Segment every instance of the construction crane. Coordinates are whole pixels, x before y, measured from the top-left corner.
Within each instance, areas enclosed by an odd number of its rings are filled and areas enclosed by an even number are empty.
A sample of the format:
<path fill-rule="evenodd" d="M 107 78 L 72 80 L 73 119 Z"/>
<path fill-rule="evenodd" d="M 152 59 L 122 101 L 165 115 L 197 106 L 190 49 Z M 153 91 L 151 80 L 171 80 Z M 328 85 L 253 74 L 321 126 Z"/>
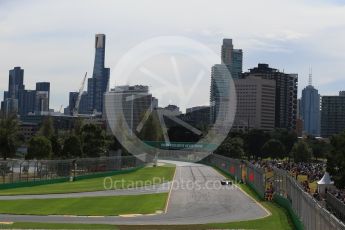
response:
<path fill-rule="evenodd" d="M 87 76 L 87 72 L 86 72 L 81 84 L 78 94 L 77 99 L 75 103 L 75 105 L 72 111 L 72 116 L 76 116 L 78 115 L 79 107 L 80 102 L 82 94 L 83 94 L 84 87 Z"/>

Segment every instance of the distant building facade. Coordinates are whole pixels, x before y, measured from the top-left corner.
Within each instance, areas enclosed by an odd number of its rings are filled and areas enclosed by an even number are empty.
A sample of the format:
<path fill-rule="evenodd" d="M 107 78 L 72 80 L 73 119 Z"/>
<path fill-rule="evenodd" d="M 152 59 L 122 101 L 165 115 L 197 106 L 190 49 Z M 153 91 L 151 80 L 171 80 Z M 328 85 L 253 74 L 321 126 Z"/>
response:
<path fill-rule="evenodd" d="M 127 85 L 125 86 L 118 86 L 106 93 L 105 94 L 105 99 L 107 102 L 108 107 L 104 108 L 103 117 L 111 115 L 110 119 L 115 119 L 116 122 L 126 122 L 128 127 L 131 131 L 135 132 L 139 124 L 143 119 L 147 112 L 152 112 L 153 109 L 154 99 L 149 92 L 149 86 L 138 85 L 132 86 Z M 124 121 L 118 121 L 123 114 Z"/>
<path fill-rule="evenodd" d="M 48 92 L 48 111 L 50 107 L 49 108 L 50 100 L 50 82 L 37 82 L 36 85 L 36 91 L 43 91 Z"/>
<path fill-rule="evenodd" d="M 200 129 L 201 128 L 205 128 L 209 125 L 210 121 L 210 106 L 194 106 L 196 107 L 187 108 L 185 114 L 182 114 L 181 119 L 192 126 Z"/>
<path fill-rule="evenodd" d="M 89 78 L 88 81 L 87 95 L 88 99 L 88 110 L 90 113 L 97 112 L 102 112 L 103 108 L 104 98 L 104 94 L 107 90 L 110 74 L 110 69 L 105 67 L 105 48 L 106 36 L 103 34 L 96 34 L 95 39 L 95 56 L 93 72 L 92 78 Z"/>
<path fill-rule="evenodd" d="M 24 83 L 23 85 L 24 75 L 24 70 L 19 67 L 14 67 L 13 69 L 9 70 L 8 90 L 4 92 L 4 96 L 3 101 L 1 104 L 2 105 L 2 109 L 5 113 L 6 114 L 19 112 L 19 108 L 20 104 L 19 98 L 20 92 L 24 90 L 25 88 Z"/>
<path fill-rule="evenodd" d="M 289 130 L 296 130 L 297 108 L 297 88 L 298 74 L 288 74 L 281 72 L 276 69 L 270 68 L 268 64 L 258 64 L 258 67 L 256 67 L 243 74 L 243 79 L 253 76 L 263 78 L 261 79 L 273 80 L 276 82 L 275 99 L 275 128 L 285 128 Z"/>
<path fill-rule="evenodd" d="M 234 79 L 237 97 L 237 106 L 235 118 L 233 127 L 233 130 L 243 130 L 243 131 L 255 128 L 255 129 L 259 129 L 269 131 L 273 130 L 275 126 L 275 98 L 276 82 L 272 79 L 263 79 L 259 77 L 249 76 L 244 79 Z"/>
<path fill-rule="evenodd" d="M 321 136 L 326 138 L 339 133 L 343 132 L 345 129 L 345 92 L 344 94 L 342 90 L 338 96 L 322 96 L 321 109 Z"/>
<path fill-rule="evenodd" d="M 35 111 L 35 114 L 39 115 L 48 114 L 49 112 L 49 95 L 47 91 L 36 91 Z"/>
<path fill-rule="evenodd" d="M 302 90 L 302 94 L 300 108 L 300 114 L 303 121 L 303 130 L 305 134 L 310 135 L 317 137 L 320 136 L 320 96 L 317 89 L 314 88 L 311 84 L 311 74 L 310 77 L 310 84 Z"/>
<path fill-rule="evenodd" d="M 222 64 L 217 64 L 212 67 L 211 71 L 211 75 L 210 98 L 210 124 L 215 124 L 216 120 L 223 121 L 227 120 L 226 116 L 228 116 L 228 112 L 231 108 L 228 108 L 230 97 L 230 87 L 232 83 L 231 75 L 226 65 Z M 224 107 L 221 109 L 222 105 Z"/>
<path fill-rule="evenodd" d="M 240 77 L 242 73 L 243 63 L 243 53 L 241 49 L 234 49 L 232 41 L 232 39 L 223 39 L 223 43 L 221 49 L 221 64 L 223 64 L 227 66 L 233 78 L 235 79 Z"/>
<path fill-rule="evenodd" d="M 20 67 L 13 67 L 15 68 L 9 71 L 9 80 L 8 91 L 4 91 L 4 100 L 1 104 L 2 110 L 5 114 L 14 113 L 19 114 L 21 117 L 29 114 L 40 113 L 49 113 L 49 104 L 50 86 L 50 82 L 36 82 L 36 90 L 29 90 L 25 89 L 24 80 L 24 70 Z"/>

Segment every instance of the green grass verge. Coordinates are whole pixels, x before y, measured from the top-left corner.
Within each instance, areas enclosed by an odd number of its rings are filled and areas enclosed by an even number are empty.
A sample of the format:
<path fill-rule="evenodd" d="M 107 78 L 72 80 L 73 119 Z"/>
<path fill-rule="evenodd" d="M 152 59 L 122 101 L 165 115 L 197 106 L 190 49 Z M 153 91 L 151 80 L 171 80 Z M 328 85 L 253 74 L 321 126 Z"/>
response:
<path fill-rule="evenodd" d="M 110 229 L 115 230 L 120 229 L 117 227 L 112 225 L 102 224 L 74 224 L 54 223 L 45 223 L 25 222 L 15 222 L 17 223 L 9 224 L 1 224 L 0 222 L 0 229 Z"/>
<path fill-rule="evenodd" d="M 167 193 L 155 193 L 157 194 L 134 195 L 99 197 L 66 198 L 42 199 L 34 199 L 12 200 L 0 201 L 0 213 L 5 214 L 14 214 L 37 215 L 59 215 L 104 216 L 112 216 L 124 214 L 145 214 L 154 213 L 159 210 L 164 210 L 167 197 Z"/>
<path fill-rule="evenodd" d="M 97 191 L 104 190 L 104 177 L 99 177 L 101 178 L 85 179 L 72 182 L 65 182 L 52 184 L 40 185 L 29 187 L 25 187 L 6 189 L 0 189 L 0 195 L 16 195 L 39 194 L 50 194 L 65 193 L 82 192 Z M 145 184 L 139 182 L 147 182 L 147 184 L 156 184 L 172 180 L 175 170 L 175 165 L 164 165 L 166 166 L 152 167 L 147 167 L 139 169 L 135 171 L 117 175 L 111 176 L 111 180 L 106 180 L 106 186 L 108 187 L 112 186 L 110 181 L 119 181 L 116 184 L 116 189 L 121 189 L 135 186 L 141 186 Z M 113 183 L 113 189 L 115 184 Z"/>
<path fill-rule="evenodd" d="M 113 229 L 129 229 L 127 230 L 145 229 L 149 230 L 156 229 L 177 229 L 181 230 L 198 229 L 265 229 L 269 230 L 284 229 L 289 230 L 294 229 L 292 222 L 288 215 L 287 211 L 276 204 L 272 202 L 264 201 L 260 200 L 256 193 L 247 186 L 240 183 L 239 187 L 252 197 L 273 214 L 265 218 L 255 220 L 234 222 L 226 223 L 221 223 L 201 225 L 156 225 L 124 226 L 120 225 L 116 226 L 112 225 L 99 225 L 77 224 L 63 224 L 61 228 L 69 229 Z M 26 229 L 30 228 L 43 229 L 57 229 L 61 227 L 56 224 L 46 223 L 15 223 L 12 225 L 8 225 L 14 228 L 19 228 Z M 223 173 L 220 171 L 223 175 L 228 176 Z"/>

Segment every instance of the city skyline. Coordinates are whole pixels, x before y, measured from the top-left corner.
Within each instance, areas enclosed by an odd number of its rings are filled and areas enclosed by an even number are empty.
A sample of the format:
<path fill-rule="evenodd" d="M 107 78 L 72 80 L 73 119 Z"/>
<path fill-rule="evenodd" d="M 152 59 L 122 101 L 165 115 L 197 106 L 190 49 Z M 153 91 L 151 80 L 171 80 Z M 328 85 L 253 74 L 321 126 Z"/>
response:
<path fill-rule="evenodd" d="M 0 15 L 1 29 L 0 44 L 2 59 L 0 66 L 0 92 L 2 96 L 7 86 L 8 70 L 16 66 L 20 66 L 24 69 L 27 88 L 34 88 L 35 82 L 42 81 L 51 82 L 51 96 L 50 107 L 59 110 L 61 103 L 65 108 L 68 104 L 68 92 L 78 90 L 84 72 L 92 73 L 94 51 L 92 47 L 94 34 L 99 32 L 107 35 L 107 44 L 106 65 L 112 69 L 123 54 L 137 44 L 151 37 L 169 34 L 175 34 L 188 37 L 204 44 L 212 49 L 216 54 L 220 55 L 220 46 L 223 38 L 232 38 L 236 47 L 243 50 L 243 72 L 261 63 L 265 63 L 282 71 L 295 73 L 299 73 L 299 98 L 301 90 L 308 84 L 308 69 L 311 64 L 314 70 L 314 84 L 321 95 L 335 95 L 344 88 L 343 72 L 341 65 L 345 59 L 343 50 L 345 45 L 341 46 L 345 36 L 341 29 L 344 25 L 343 15 L 345 8 L 341 1 L 292 1 L 288 2 L 275 1 L 267 1 L 265 5 L 267 9 L 254 2 L 250 3 L 255 9 L 244 8 L 247 3 L 223 2 L 209 13 L 205 3 L 199 3 L 201 14 L 210 13 L 209 21 L 187 20 L 188 14 L 174 3 L 168 3 L 169 7 L 160 7 L 162 3 L 157 3 L 157 7 L 141 13 L 135 9 L 131 15 L 127 16 L 118 11 L 131 7 L 127 3 L 120 1 L 116 2 L 116 7 L 104 6 L 90 2 L 83 10 L 86 15 L 95 9 L 94 17 L 89 19 L 82 14 L 71 14 L 79 6 L 62 1 L 54 3 L 55 7 L 61 10 L 68 5 L 70 9 L 65 12 L 66 19 L 60 19 L 56 13 L 49 14 L 51 5 L 41 1 L 28 4 L 9 1 L 5 1 L 1 3 Z M 237 15 L 230 6 L 236 6 L 236 8 L 251 11 L 256 16 L 266 10 L 270 17 L 261 17 L 255 22 L 250 22 L 245 16 Z M 171 21 L 169 16 L 182 10 L 182 18 Z M 41 21 L 38 11 L 46 10 L 46 22 Z M 278 15 L 282 17 L 275 19 L 280 27 L 272 25 L 270 19 Z M 142 27 L 131 27 L 137 20 L 143 20 Z M 325 19 L 316 25 L 312 22 L 321 17 Z M 24 16 L 32 15 L 32 20 L 24 22 Z M 209 96 L 207 90 L 204 97 L 204 102 L 208 101 Z M 208 103 L 194 102 L 190 106 L 200 105 Z M 237 20 L 242 20 L 240 29 L 236 24 Z M 170 103 L 159 100 L 162 105 Z M 223 8 L 229 7 L 229 11 L 220 10 Z M 71 20 L 68 26 L 64 20 Z M 280 6 L 285 11 L 280 12 Z M 112 21 L 110 26 L 106 21 Z M 204 87 L 209 89 L 209 83 Z M 183 24 L 184 19 L 189 23 Z M 167 13 L 167 17 L 162 16 Z"/>

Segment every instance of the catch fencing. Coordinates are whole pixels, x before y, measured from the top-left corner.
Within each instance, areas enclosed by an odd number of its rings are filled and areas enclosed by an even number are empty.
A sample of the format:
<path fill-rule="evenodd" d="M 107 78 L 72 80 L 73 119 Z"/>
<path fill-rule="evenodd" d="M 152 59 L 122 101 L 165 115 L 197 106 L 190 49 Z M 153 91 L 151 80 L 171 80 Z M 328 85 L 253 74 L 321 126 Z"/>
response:
<path fill-rule="evenodd" d="M 62 160 L 12 160 L 0 161 L 0 184 L 10 184 L 24 182 L 29 182 L 53 180 L 61 178 L 65 178 L 83 176 L 106 172 L 128 169 L 139 167 L 144 165 L 145 161 L 133 156 L 115 156 L 113 157 L 85 158 Z"/>
<path fill-rule="evenodd" d="M 341 230 L 345 229 L 345 225 L 324 207 L 308 193 L 304 191 L 304 189 L 302 185 L 286 171 L 276 168 L 273 169 L 273 177 L 266 178 L 264 169 L 253 164 L 247 161 L 229 158 L 215 154 L 211 154 L 201 162 L 214 166 L 237 179 L 241 178 L 251 187 L 257 192 L 259 196 L 263 198 L 266 190 L 266 183 L 272 183 L 274 194 L 274 200 L 289 211 L 296 229 L 315 230 Z"/>
<path fill-rule="evenodd" d="M 287 199 L 289 202 L 294 213 L 298 216 L 300 220 L 303 224 L 305 230 L 338 230 L 345 229 L 345 225 L 339 220 L 331 213 L 325 208 L 321 206 L 319 202 L 315 199 L 307 192 L 306 192 L 301 184 L 287 172 L 277 168 L 273 169 L 274 174 L 273 176 L 274 180 L 273 184 L 275 195 L 277 199 Z"/>

